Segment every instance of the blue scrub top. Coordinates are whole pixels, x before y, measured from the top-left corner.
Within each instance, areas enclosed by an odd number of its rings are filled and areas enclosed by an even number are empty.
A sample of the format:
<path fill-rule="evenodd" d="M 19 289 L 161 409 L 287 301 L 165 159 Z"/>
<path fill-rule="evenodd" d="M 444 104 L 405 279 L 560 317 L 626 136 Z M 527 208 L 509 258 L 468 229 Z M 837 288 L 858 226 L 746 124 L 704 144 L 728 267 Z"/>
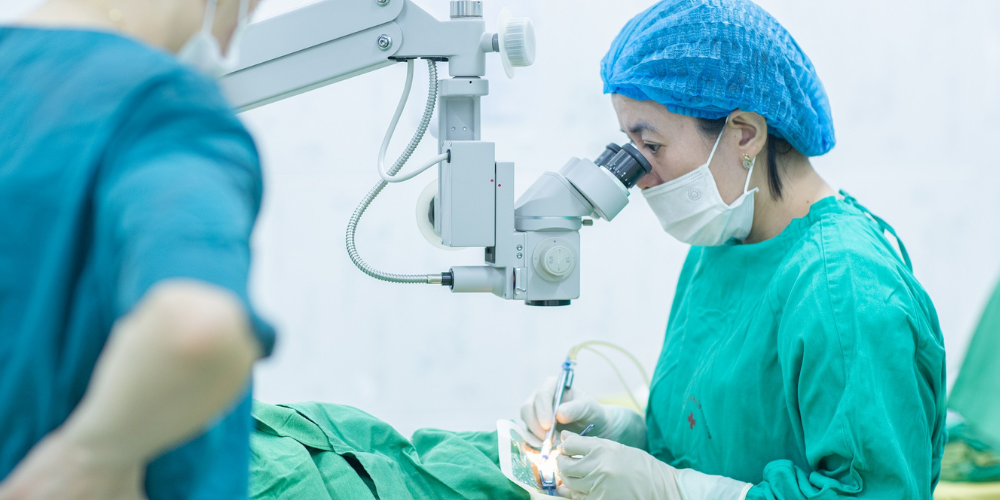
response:
<path fill-rule="evenodd" d="M 128 313 L 154 284 L 168 278 L 192 278 L 227 288 L 242 298 L 266 354 L 273 348 L 274 331 L 255 316 L 246 295 L 250 257 L 249 239 L 262 197 L 262 179 L 255 145 L 212 81 L 177 62 L 173 56 L 114 34 L 88 31 L 0 28 L 0 381 L 0 479 L 5 478 L 34 445 L 64 421 L 84 395 L 90 376 L 115 321 Z M 247 497 L 250 422 L 250 390 L 204 434 L 154 460 L 147 468 L 146 489 L 149 499 L 238 499 Z"/>

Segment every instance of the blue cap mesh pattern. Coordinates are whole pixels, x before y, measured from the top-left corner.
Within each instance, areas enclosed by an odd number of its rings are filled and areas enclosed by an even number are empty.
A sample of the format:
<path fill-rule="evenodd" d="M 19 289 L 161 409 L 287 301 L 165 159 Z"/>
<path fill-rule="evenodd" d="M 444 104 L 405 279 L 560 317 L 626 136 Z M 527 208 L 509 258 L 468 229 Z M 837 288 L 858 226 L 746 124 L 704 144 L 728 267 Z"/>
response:
<path fill-rule="evenodd" d="M 670 112 L 701 118 L 718 119 L 737 109 L 759 113 L 766 119 L 771 133 L 786 140 L 799 151 L 808 156 L 819 156 L 831 150 L 836 143 L 828 96 L 811 62 L 788 32 L 762 8 L 748 0 L 663 0 L 635 17 L 621 30 L 601 64 L 604 92 L 620 94 L 638 100 L 653 100 L 665 105 Z"/>

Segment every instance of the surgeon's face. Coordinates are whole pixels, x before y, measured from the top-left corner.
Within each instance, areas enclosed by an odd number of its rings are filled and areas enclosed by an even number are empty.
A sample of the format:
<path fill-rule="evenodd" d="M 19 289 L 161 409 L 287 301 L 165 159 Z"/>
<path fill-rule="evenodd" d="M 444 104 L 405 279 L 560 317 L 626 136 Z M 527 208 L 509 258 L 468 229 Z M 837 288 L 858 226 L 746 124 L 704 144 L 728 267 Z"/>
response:
<path fill-rule="evenodd" d="M 654 101 L 638 101 L 615 93 L 612 100 L 622 130 L 649 161 L 652 167 L 652 172 L 641 179 L 637 185 L 643 190 L 677 178 L 692 171 L 704 163 L 707 159 L 714 141 L 709 142 L 701 132 L 696 119 L 690 117 L 669 112 L 665 106 Z"/>
<path fill-rule="evenodd" d="M 707 161 L 717 137 L 708 137 L 701 131 L 695 118 L 670 112 L 665 106 L 654 101 L 638 101 L 615 93 L 611 98 L 622 130 L 649 161 L 652 167 L 651 173 L 643 177 L 637 184 L 643 190 L 680 177 L 696 169 Z M 735 153 L 728 151 L 725 136 L 710 167 L 724 201 L 730 204 L 742 193 L 747 174 L 737 161 L 731 159 Z"/>

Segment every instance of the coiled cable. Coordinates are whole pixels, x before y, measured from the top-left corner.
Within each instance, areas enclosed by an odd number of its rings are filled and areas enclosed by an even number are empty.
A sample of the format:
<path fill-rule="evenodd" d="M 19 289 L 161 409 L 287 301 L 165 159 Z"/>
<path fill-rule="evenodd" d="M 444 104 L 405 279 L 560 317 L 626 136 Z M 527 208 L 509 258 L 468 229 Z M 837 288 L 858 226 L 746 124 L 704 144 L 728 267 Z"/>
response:
<path fill-rule="evenodd" d="M 414 275 L 388 273 L 376 269 L 362 259 L 356 247 L 355 236 L 359 221 L 372 202 L 389 183 L 383 178 L 374 186 L 362 200 L 351 217 L 347 227 L 346 242 L 347 251 L 353 263 L 363 272 L 373 278 L 391 283 L 418 284 L 440 284 L 443 278 L 442 274 Z M 419 145 L 428 127 L 436 104 L 438 91 L 437 69 L 434 60 L 428 60 L 429 82 L 428 99 L 419 125 L 410 142 L 388 172 L 390 177 L 399 172 Z M 409 95 L 414 72 L 414 64 L 411 58 L 407 63 L 407 76 L 403 94 L 380 153 L 380 163 L 387 144 Z"/>

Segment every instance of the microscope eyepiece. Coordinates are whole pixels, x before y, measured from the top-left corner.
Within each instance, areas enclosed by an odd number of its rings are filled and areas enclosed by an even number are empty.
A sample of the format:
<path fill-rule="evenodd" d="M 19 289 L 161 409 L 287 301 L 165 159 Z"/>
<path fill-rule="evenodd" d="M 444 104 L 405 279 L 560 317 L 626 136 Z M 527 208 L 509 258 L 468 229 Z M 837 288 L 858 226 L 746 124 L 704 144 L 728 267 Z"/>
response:
<path fill-rule="evenodd" d="M 651 172 L 651 166 L 644 156 L 631 144 L 626 144 L 621 147 L 611 143 L 598 158 L 596 164 L 607 169 L 628 189 L 632 188 L 642 177 Z"/>
<path fill-rule="evenodd" d="M 613 143 L 609 143 L 606 147 L 605 151 L 593 162 L 599 166 L 603 166 L 607 164 L 621 149 L 621 147 Z"/>

